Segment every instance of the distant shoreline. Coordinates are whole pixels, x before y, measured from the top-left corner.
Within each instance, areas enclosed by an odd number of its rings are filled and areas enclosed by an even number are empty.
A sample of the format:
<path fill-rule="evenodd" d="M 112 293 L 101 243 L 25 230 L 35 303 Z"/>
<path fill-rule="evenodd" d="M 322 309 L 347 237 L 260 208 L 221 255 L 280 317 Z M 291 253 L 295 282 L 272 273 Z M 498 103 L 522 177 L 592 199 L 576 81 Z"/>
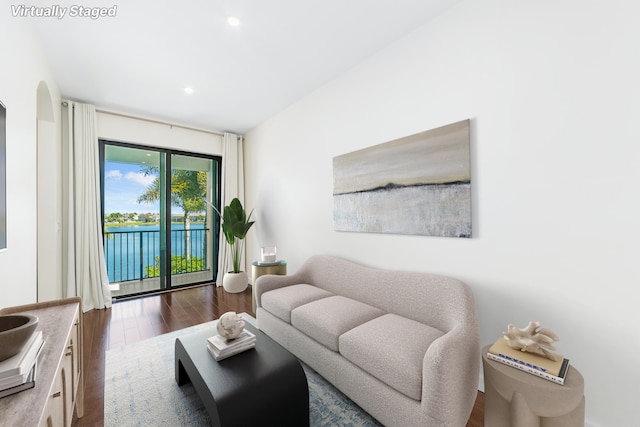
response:
<path fill-rule="evenodd" d="M 133 221 L 128 222 L 116 223 L 104 223 L 104 227 L 111 228 L 125 227 L 138 226 L 151 226 L 155 225 L 160 226 L 158 221 L 151 222 Z M 204 221 L 191 221 L 190 224 L 204 224 Z M 183 221 L 173 221 L 172 224 L 183 224 Z"/>
<path fill-rule="evenodd" d="M 468 185 L 472 182 L 468 181 L 450 181 L 452 182 L 430 183 L 399 184 L 393 183 L 389 183 L 385 185 L 372 188 L 340 193 L 333 193 L 333 196 L 341 196 L 345 195 L 367 193 L 380 192 L 417 187 L 448 187 L 463 186 Z"/>

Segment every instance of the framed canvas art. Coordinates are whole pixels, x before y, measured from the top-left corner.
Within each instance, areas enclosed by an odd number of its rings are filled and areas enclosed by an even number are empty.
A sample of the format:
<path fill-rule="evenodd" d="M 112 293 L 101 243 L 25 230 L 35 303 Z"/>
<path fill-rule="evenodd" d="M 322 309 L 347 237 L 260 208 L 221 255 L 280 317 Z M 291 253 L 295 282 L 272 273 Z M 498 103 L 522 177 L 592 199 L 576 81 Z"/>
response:
<path fill-rule="evenodd" d="M 470 120 L 465 120 L 339 156 L 333 158 L 333 170 L 334 230 L 341 231 L 402 234 L 471 238 L 472 230 L 470 156 Z"/>

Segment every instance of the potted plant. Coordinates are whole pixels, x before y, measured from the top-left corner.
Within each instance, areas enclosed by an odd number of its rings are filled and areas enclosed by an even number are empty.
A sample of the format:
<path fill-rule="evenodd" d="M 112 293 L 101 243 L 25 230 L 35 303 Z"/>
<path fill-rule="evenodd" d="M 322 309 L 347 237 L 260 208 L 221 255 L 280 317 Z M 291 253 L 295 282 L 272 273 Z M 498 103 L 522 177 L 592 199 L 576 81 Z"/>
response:
<path fill-rule="evenodd" d="M 241 263 L 244 245 L 244 240 L 249 230 L 256 221 L 250 221 L 253 213 L 253 210 L 247 215 L 239 199 L 235 197 L 229 205 L 224 207 L 222 214 L 216 209 L 222 220 L 222 231 L 229 246 L 233 269 L 225 274 L 223 278 L 223 287 L 227 292 L 236 293 L 244 291 L 248 285 L 248 278 L 247 273 L 241 270 Z"/>

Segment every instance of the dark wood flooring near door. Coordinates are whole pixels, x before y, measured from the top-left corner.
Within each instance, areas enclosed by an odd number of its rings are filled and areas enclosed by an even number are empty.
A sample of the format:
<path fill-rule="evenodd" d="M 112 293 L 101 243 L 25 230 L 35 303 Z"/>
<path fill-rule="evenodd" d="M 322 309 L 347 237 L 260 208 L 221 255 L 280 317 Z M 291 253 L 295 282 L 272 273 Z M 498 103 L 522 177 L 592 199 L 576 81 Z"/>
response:
<path fill-rule="evenodd" d="M 83 418 L 74 418 L 72 425 L 76 427 L 98 427 L 104 425 L 104 392 L 105 354 L 107 350 L 216 319 L 226 311 L 245 312 L 255 316 L 252 309 L 250 286 L 245 292 L 237 294 L 226 293 L 223 289 L 212 285 L 205 285 L 186 289 L 114 303 L 110 309 L 90 311 L 84 314 L 84 343 L 85 413 Z M 479 391 L 474 408 L 466 427 L 480 427 L 484 425 L 484 395 Z"/>

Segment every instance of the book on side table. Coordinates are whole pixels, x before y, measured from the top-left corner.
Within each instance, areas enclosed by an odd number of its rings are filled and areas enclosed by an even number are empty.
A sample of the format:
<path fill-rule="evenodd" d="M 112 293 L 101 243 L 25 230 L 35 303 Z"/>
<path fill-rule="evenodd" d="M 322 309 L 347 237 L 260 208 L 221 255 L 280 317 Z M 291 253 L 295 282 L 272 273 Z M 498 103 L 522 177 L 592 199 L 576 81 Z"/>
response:
<path fill-rule="evenodd" d="M 488 349 L 487 358 L 504 364 L 559 384 L 563 386 L 569 367 L 569 360 L 560 355 L 556 355 L 558 360 L 554 361 L 543 356 L 518 350 L 510 347 L 504 338 L 500 338 Z"/>
<path fill-rule="evenodd" d="M 219 335 L 214 336 L 207 339 L 207 348 L 216 361 L 219 361 L 255 347 L 256 336 L 245 328 L 239 336 L 233 339 L 226 339 Z"/>

